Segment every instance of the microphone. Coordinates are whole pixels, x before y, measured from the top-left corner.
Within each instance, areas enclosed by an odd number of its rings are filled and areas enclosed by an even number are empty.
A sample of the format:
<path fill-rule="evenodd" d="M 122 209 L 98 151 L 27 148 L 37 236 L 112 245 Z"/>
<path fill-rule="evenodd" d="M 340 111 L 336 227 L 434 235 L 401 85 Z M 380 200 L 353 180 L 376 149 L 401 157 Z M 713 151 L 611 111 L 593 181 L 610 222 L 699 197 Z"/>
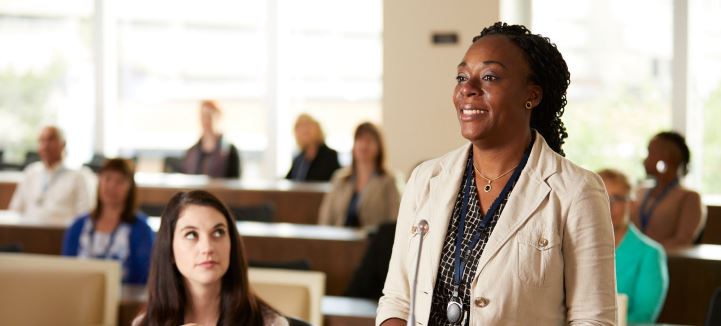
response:
<path fill-rule="evenodd" d="M 415 326 L 416 322 L 415 317 L 415 307 L 417 287 L 418 275 L 423 244 L 424 236 L 428 233 L 429 229 L 429 225 L 427 220 L 423 219 L 418 223 L 417 228 L 417 233 L 415 234 L 420 234 L 420 239 L 415 269 L 415 274 L 413 280 L 411 294 L 411 299 L 410 312 L 409 317 L 407 322 L 407 326 Z"/>

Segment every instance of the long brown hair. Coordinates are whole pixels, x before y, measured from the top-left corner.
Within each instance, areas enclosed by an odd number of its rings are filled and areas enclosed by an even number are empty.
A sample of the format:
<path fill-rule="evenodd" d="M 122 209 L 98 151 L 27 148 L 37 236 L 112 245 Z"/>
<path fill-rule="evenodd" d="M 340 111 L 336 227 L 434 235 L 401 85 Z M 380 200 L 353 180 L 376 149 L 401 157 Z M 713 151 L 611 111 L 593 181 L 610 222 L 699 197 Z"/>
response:
<path fill-rule="evenodd" d="M 379 175 L 383 175 L 386 173 L 385 162 L 385 147 L 381 132 L 375 125 L 369 122 L 362 123 L 356 128 L 354 136 L 354 141 L 363 135 L 369 135 L 373 137 L 376 142 L 378 146 L 378 154 L 375 161 L 375 167 L 376 171 Z M 356 163 L 355 157 L 353 157 L 352 162 L 352 167 L 353 173 L 355 173 Z"/>
<path fill-rule="evenodd" d="M 134 223 L 136 218 L 136 185 L 134 179 L 134 170 L 130 163 L 127 160 L 119 158 L 105 160 L 97 175 L 101 176 L 107 172 L 116 172 L 121 174 L 129 182 L 130 186 L 128 190 L 121 217 L 121 221 L 125 223 Z M 90 215 L 93 220 L 99 219 L 102 212 L 103 206 L 100 193 L 100 186 L 98 185 L 95 208 Z"/>
<path fill-rule="evenodd" d="M 263 325 L 263 311 L 275 311 L 253 293 L 249 286 L 248 273 L 248 268 L 242 240 L 237 230 L 234 220 L 226 206 L 213 195 L 205 191 L 196 190 L 188 192 L 180 192 L 174 195 L 166 206 L 161 218 L 161 223 L 154 246 L 148 285 L 148 304 L 140 325 L 170 325 L 174 326 L 183 324 L 184 314 L 187 301 L 185 285 L 182 276 L 174 263 L 173 245 L 173 236 L 177 222 L 184 208 L 193 205 L 205 206 L 215 209 L 225 217 L 227 223 L 231 246 L 229 264 L 228 269 L 222 278 L 221 284 L 220 313 L 218 325 Z"/>

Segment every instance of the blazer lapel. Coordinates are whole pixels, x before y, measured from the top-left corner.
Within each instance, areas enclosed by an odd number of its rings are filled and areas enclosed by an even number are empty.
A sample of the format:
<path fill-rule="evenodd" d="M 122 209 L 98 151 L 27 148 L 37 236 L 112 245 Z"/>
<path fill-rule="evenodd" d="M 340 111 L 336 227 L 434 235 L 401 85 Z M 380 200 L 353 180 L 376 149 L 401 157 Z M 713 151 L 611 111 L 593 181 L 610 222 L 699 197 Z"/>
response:
<path fill-rule="evenodd" d="M 545 181 L 552 174 L 557 170 L 553 158 L 549 159 L 551 149 L 547 145 L 539 133 L 536 133 L 536 140 L 526 166 L 513 190 L 509 199 L 483 251 L 475 274 L 476 278 L 490 261 L 498 252 L 516 233 L 521 226 L 530 218 L 550 192 L 550 188 Z"/>
<path fill-rule="evenodd" d="M 431 177 L 429 184 L 428 207 L 428 211 L 431 216 L 418 216 L 419 220 L 425 217 L 429 222 L 429 231 L 424 241 L 424 254 L 428 259 L 427 263 L 421 270 L 425 271 L 424 276 L 419 281 L 423 288 L 432 291 L 434 286 L 439 262 L 451 215 L 458 193 L 468 153 L 469 145 L 465 146 L 446 157 L 440 162 L 441 169 L 437 175 Z"/>

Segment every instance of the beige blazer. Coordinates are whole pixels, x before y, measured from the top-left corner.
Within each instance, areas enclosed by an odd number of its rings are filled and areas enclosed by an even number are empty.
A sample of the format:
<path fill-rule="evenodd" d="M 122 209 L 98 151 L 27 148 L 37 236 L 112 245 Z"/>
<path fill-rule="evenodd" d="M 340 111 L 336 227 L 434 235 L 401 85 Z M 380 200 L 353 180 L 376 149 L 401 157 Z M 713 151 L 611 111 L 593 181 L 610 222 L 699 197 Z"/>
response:
<path fill-rule="evenodd" d="M 400 195 L 392 174 L 387 173 L 383 175 L 376 175 L 371 178 L 359 198 L 359 219 L 362 227 L 373 227 L 385 222 L 393 222 L 397 219 L 400 200 Z M 354 191 L 354 185 L 350 178 L 352 171 L 349 166 L 336 171 L 331 180 L 331 191 L 327 193 L 321 204 L 319 215 L 319 224 L 339 226 L 343 226 L 346 220 L 348 207 Z"/>
<path fill-rule="evenodd" d="M 579 167 L 552 151 L 538 132 L 529 160 L 500 217 L 481 256 L 472 285 L 470 325 L 616 325 L 616 293 L 614 259 L 614 239 L 607 195 L 600 177 Z M 390 318 L 408 319 L 411 287 L 420 237 L 413 234 L 413 228 L 422 218 L 429 221 L 429 231 L 424 240 L 419 272 L 416 305 L 416 325 L 427 325 L 439 261 L 451 214 L 460 185 L 470 145 L 466 145 L 439 158 L 425 162 L 414 170 L 402 199 L 391 260 L 382 298 L 379 302 L 376 321 L 377 325 Z"/>

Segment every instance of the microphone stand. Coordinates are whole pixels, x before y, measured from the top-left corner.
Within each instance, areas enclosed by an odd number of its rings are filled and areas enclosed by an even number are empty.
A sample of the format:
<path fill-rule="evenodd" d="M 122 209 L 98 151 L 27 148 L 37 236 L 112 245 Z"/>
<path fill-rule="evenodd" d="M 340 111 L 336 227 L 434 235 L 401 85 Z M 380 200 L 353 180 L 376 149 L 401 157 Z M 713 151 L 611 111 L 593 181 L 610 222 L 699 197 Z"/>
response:
<path fill-rule="evenodd" d="M 409 317 L 407 322 L 407 326 L 415 326 L 416 322 L 415 315 L 415 306 L 417 291 L 417 285 L 419 269 L 424 237 L 428 233 L 429 227 L 427 220 L 423 219 L 418 223 L 417 228 L 418 232 L 420 235 L 420 239 L 415 269 L 415 272 L 412 285 L 411 299 L 410 312 Z"/>

